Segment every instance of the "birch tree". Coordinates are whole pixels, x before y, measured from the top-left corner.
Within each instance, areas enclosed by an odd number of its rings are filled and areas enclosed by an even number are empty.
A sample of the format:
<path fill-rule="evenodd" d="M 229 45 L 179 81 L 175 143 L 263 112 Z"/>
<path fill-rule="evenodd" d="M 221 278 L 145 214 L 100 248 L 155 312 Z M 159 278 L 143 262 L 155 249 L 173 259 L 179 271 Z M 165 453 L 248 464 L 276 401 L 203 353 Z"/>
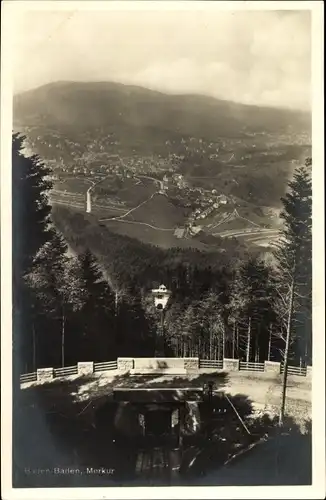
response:
<path fill-rule="evenodd" d="M 65 364 L 65 353 L 66 325 L 67 319 L 72 311 L 78 309 L 78 284 L 72 263 L 72 259 L 67 256 L 67 246 L 62 236 L 54 230 L 51 240 L 44 244 L 36 255 L 31 271 L 26 276 L 26 281 L 29 287 L 33 289 L 36 295 L 38 301 L 37 305 L 38 315 L 44 316 L 51 330 L 51 322 L 55 322 L 54 330 L 58 321 L 60 322 L 60 333 L 61 339 L 60 358 L 62 368 Z M 35 350 L 36 338 L 37 331 L 34 320 L 33 325 L 33 350 Z"/>

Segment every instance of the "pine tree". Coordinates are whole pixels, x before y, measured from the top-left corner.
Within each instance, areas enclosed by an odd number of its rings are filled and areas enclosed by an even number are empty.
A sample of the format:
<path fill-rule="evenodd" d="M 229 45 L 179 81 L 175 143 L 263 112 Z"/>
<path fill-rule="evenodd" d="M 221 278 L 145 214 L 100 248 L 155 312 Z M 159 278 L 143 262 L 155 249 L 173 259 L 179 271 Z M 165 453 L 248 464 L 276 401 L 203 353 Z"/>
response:
<path fill-rule="evenodd" d="M 50 221 L 49 216 L 51 208 L 48 202 L 48 193 L 52 185 L 49 180 L 50 170 L 42 164 L 39 157 L 35 155 L 27 158 L 24 154 L 24 137 L 14 133 L 12 141 L 12 197 L 13 201 L 12 216 L 13 297 L 13 353 L 15 377 L 19 385 L 19 372 L 30 369 L 36 356 L 32 353 L 33 339 L 33 325 L 35 313 L 35 298 L 25 282 L 24 277 L 31 269 L 35 255 L 41 247 L 50 237 Z"/>
<path fill-rule="evenodd" d="M 81 354 L 84 360 L 88 360 L 97 361 L 106 360 L 112 356 L 112 352 L 114 341 L 114 321 L 115 299 L 114 294 L 111 290 L 108 282 L 103 279 L 103 275 L 99 267 L 96 259 L 89 250 L 87 250 L 78 257 L 79 270 L 78 283 L 80 291 L 81 308 L 78 314 L 79 318 L 79 328 L 82 333 L 81 346 Z"/>
<path fill-rule="evenodd" d="M 145 356 L 143 355 L 154 356 L 155 342 L 157 331 L 157 311 L 152 311 L 147 303 L 148 312 L 146 314 L 146 301 L 143 300 L 141 291 L 134 280 L 126 289 L 120 301 L 118 310 L 117 333 L 117 345 L 118 355 L 133 356 Z"/>
<path fill-rule="evenodd" d="M 282 201 L 284 207 L 281 215 L 284 225 L 281 235 L 280 242 L 275 253 L 277 261 L 277 271 L 278 281 L 277 285 L 278 305 L 281 320 L 284 327 L 284 333 L 283 338 L 285 343 L 284 356 L 284 369 L 282 389 L 282 402 L 280 412 L 279 423 L 283 423 L 284 416 L 288 365 L 291 343 L 296 342 L 295 350 L 299 351 L 299 356 L 311 349 L 311 309 L 312 291 L 311 287 L 312 277 L 312 237 L 311 233 L 312 217 L 311 165 L 311 160 L 308 158 L 305 165 L 296 169 L 293 178 L 288 184 L 289 189 Z M 312 353 L 308 351 L 307 358 Z"/>
<path fill-rule="evenodd" d="M 52 184 L 49 179 L 51 172 L 41 161 L 37 154 L 27 158 L 23 153 L 24 138 L 18 134 L 14 134 L 12 148 L 12 198 L 14 202 L 13 207 L 12 232 L 13 238 L 13 254 L 15 265 L 16 276 L 23 276 L 30 268 L 34 258 L 40 247 L 49 239 L 51 230 L 49 217 L 51 210 L 48 200 L 48 193 L 52 186 Z"/>
<path fill-rule="evenodd" d="M 24 277 L 30 271 L 35 255 L 41 247 L 49 238 L 50 223 L 49 216 L 51 210 L 47 197 L 51 184 L 48 177 L 51 172 L 42 164 L 37 156 L 27 158 L 23 152 L 24 137 L 14 133 L 12 140 L 12 198 L 13 202 L 12 211 L 12 279 L 13 291 L 12 295 L 13 315 L 13 354 L 13 448 L 14 460 L 16 460 L 19 453 L 19 424 L 18 412 L 20 401 L 20 374 L 36 367 L 36 356 L 33 327 L 35 315 L 36 298 L 26 283 Z"/>

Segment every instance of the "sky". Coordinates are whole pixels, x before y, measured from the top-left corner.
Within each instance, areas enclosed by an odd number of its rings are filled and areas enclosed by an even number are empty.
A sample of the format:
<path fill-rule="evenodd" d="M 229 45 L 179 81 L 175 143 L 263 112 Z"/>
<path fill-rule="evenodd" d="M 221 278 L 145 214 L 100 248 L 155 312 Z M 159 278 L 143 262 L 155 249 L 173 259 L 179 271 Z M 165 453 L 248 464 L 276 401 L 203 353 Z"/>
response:
<path fill-rule="evenodd" d="M 285 107 L 310 110 L 311 74 L 311 32 L 309 11 L 222 11 L 205 9 L 200 11 L 47 11 L 36 11 L 22 12 L 15 22 L 13 55 L 14 67 L 14 92 L 21 92 L 52 82 L 63 80 L 74 81 L 116 81 L 129 84 L 134 84 L 169 93 L 198 93 L 224 99 L 251 104 Z"/>

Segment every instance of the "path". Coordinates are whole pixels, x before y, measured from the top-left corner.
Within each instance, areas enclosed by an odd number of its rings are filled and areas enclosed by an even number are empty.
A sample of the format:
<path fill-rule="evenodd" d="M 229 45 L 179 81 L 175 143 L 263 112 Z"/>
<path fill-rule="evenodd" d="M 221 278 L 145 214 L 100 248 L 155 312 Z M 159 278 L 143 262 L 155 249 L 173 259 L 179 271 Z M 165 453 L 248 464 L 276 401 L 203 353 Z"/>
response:
<path fill-rule="evenodd" d="M 137 179 L 143 178 L 151 180 L 155 183 L 159 183 L 160 189 L 163 189 L 163 181 L 159 180 L 160 179 L 156 179 L 152 177 L 143 175 L 139 175 L 134 177 Z"/>
<path fill-rule="evenodd" d="M 201 384 L 216 377 L 217 391 L 221 390 L 232 396 L 245 395 L 251 400 L 255 409 L 260 410 L 271 410 L 277 412 L 280 404 L 282 381 L 281 375 L 272 375 L 262 372 L 229 372 L 221 382 L 215 370 L 200 370 L 197 374 L 176 376 L 166 375 L 146 375 L 146 382 L 143 376 L 134 376 L 129 379 L 123 378 L 119 380 L 121 374 L 118 369 L 110 371 L 95 373 L 91 379 L 81 383 L 76 399 L 87 402 L 93 400 L 102 395 L 111 393 L 113 387 L 124 387 L 143 388 L 145 383 L 147 388 L 158 388 L 162 387 L 181 388 L 198 385 L 197 378 L 201 377 Z M 304 377 L 292 376 L 288 377 L 286 411 L 298 421 L 311 417 L 311 381 Z M 23 389 L 35 384 L 35 382 L 23 384 Z M 54 396 L 57 389 L 53 384 Z M 69 376 L 66 382 L 69 386 Z"/>
<path fill-rule="evenodd" d="M 92 185 L 87 189 L 87 193 L 91 192 L 91 190 L 95 188 L 98 185 L 103 182 L 108 178 L 111 177 L 112 174 L 111 173 L 109 174 L 103 178 L 96 182 L 94 181 L 88 181 L 92 183 Z"/>
<path fill-rule="evenodd" d="M 159 193 L 155 192 L 149 198 L 145 200 L 135 207 L 132 208 L 122 215 L 117 217 L 112 218 L 100 219 L 99 220 L 100 222 L 113 220 L 117 220 L 119 221 L 139 208 L 150 201 L 156 194 L 158 194 Z"/>
<path fill-rule="evenodd" d="M 151 229 L 163 231 L 172 232 L 176 229 L 166 228 L 162 228 L 148 224 L 149 223 L 140 222 L 136 221 L 122 220 L 119 218 L 113 218 L 111 219 L 100 219 L 99 221 L 101 222 L 105 220 L 106 221 L 112 221 L 112 220 L 125 223 L 140 225 L 143 225 L 151 228 Z"/>

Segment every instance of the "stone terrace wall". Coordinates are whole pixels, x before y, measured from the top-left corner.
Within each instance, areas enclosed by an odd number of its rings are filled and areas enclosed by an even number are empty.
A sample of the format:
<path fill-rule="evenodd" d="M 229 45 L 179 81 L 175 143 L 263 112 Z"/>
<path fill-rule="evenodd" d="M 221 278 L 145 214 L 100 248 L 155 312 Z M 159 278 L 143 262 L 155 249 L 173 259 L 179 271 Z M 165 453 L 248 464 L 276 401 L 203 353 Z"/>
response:
<path fill-rule="evenodd" d="M 185 369 L 185 360 L 182 358 L 165 358 L 133 358 L 134 365 L 134 369 L 141 370 L 147 370 L 154 369 L 152 370 L 179 369 Z M 198 368 L 198 362 L 197 365 Z"/>

